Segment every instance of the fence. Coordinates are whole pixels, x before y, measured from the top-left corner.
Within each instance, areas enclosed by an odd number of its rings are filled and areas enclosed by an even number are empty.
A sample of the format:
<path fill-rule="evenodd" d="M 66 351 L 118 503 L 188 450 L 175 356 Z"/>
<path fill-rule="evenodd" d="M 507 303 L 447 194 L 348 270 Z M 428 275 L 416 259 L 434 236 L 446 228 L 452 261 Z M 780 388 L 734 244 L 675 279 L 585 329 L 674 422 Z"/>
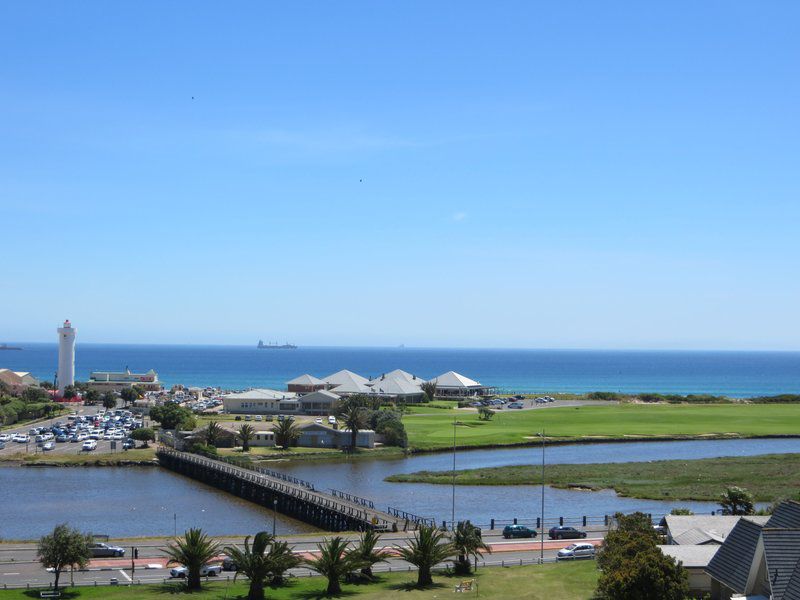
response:
<path fill-rule="evenodd" d="M 374 509 L 374 505 L 373 501 L 351 494 L 334 489 L 330 487 L 330 492 L 333 496 L 337 497 Z"/>

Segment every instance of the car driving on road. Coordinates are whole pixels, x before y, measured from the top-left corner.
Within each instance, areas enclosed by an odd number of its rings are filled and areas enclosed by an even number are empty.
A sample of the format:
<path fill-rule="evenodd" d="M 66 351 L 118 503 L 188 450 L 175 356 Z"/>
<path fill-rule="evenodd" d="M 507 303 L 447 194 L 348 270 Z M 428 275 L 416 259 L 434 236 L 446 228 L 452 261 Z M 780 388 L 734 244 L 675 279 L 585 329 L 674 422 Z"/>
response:
<path fill-rule="evenodd" d="M 522 525 L 509 525 L 503 528 L 503 536 L 505 539 L 516 538 L 532 538 L 537 536 L 537 532 L 534 530 Z"/>
<path fill-rule="evenodd" d="M 589 543 L 574 543 L 558 551 L 557 556 L 557 560 L 571 560 L 585 558 L 594 558 L 596 553 L 595 547 Z"/>
<path fill-rule="evenodd" d="M 211 577 L 218 576 L 222 571 L 223 567 L 220 565 L 204 565 L 200 570 L 200 576 L 203 577 L 207 576 Z M 187 577 L 188 571 L 187 567 L 183 566 L 170 569 L 170 577 L 175 578 L 183 578 Z"/>
<path fill-rule="evenodd" d="M 94 543 L 89 546 L 90 553 L 93 558 L 108 557 L 120 557 L 124 556 L 125 552 L 123 548 L 103 543 Z"/>
<path fill-rule="evenodd" d="M 550 539 L 581 539 L 586 538 L 587 534 L 572 527 L 566 526 L 557 526 L 551 528 L 548 533 Z"/>

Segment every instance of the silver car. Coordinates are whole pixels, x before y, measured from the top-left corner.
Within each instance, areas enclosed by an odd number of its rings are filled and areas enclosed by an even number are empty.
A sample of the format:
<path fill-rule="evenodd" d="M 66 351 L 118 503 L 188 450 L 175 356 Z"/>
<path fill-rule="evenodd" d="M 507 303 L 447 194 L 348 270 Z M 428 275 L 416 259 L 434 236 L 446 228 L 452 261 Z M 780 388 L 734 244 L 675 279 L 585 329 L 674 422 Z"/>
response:
<path fill-rule="evenodd" d="M 557 560 L 570 560 L 588 558 L 586 559 L 591 559 L 595 557 L 596 551 L 594 545 L 589 543 L 574 543 L 558 551 L 557 556 Z"/>

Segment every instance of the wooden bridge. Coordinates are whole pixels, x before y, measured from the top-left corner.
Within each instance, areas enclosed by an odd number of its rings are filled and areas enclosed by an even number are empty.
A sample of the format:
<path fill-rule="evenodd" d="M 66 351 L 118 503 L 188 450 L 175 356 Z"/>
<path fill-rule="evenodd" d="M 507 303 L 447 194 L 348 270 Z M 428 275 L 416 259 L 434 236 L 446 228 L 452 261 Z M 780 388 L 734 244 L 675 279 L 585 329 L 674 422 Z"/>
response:
<path fill-rule="evenodd" d="M 295 482 L 282 478 L 279 473 L 260 472 L 232 465 L 222 461 L 162 447 L 158 449 L 157 454 L 161 466 L 226 491 L 240 497 L 328 531 L 359 531 L 369 529 L 385 531 L 396 531 L 416 527 L 417 522 L 374 509 L 371 502 L 365 503 L 362 499 L 339 492 L 332 494 L 317 491 L 304 482 Z"/>

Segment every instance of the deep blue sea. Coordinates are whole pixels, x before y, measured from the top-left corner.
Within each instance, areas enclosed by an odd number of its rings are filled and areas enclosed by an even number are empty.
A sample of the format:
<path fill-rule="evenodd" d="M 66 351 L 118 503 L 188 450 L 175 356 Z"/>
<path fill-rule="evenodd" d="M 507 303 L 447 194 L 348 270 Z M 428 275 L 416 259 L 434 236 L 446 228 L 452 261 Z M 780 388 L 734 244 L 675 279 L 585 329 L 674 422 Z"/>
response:
<path fill-rule="evenodd" d="M 91 370 L 122 370 L 127 366 L 134 371 L 156 370 L 164 383 L 222 387 L 226 389 L 261 387 L 285 389 L 285 381 L 304 373 L 323 376 L 345 368 L 369 377 L 400 368 L 428 379 L 450 369 L 479 381 L 508 391 L 529 392 L 571 392 L 604 391 L 720 394 L 736 397 L 800 392 L 800 352 L 738 352 L 453 349 L 304 347 L 293 350 L 258 350 L 254 346 L 115 345 L 78 343 L 76 347 L 76 377 L 84 381 Z M 57 344 L 17 344 L 24 346 L 22 351 L 0 351 L 0 368 L 30 371 L 40 378 L 51 380 L 57 367 Z"/>

